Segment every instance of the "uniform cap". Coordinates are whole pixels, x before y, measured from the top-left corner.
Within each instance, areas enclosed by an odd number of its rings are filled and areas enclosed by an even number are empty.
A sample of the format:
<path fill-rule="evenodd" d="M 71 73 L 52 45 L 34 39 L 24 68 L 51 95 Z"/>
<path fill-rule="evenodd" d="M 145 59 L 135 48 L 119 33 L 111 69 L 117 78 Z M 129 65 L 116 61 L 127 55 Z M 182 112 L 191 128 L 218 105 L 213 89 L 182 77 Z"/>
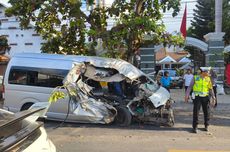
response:
<path fill-rule="evenodd" d="M 211 69 L 211 67 L 200 67 L 200 70 L 203 72 L 209 72 Z"/>

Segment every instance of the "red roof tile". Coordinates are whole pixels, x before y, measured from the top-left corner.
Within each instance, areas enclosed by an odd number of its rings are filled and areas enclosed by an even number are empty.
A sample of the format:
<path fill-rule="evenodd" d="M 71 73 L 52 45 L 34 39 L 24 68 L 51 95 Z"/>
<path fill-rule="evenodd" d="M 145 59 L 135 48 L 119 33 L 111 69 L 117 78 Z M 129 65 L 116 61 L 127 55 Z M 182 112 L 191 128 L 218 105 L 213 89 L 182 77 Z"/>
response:
<path fill-rule="evenodd" d="M 0 55 L 0 62 L 8 62 L 9 61 L 9 57 L 8 57 L 4 55 Z"/>
<path fill-rule="evenodd" d="M 165 57 L 169 56 L 178 62 L 179 61 L 183 58 L 187 56 L 189 53 L 186 51 L 172 52 L 163 51 L 165 50 L 163 48 L 161 49 L 157 52 L 156 53 L 156 60 L 159 61 L 165 58 Z"/>

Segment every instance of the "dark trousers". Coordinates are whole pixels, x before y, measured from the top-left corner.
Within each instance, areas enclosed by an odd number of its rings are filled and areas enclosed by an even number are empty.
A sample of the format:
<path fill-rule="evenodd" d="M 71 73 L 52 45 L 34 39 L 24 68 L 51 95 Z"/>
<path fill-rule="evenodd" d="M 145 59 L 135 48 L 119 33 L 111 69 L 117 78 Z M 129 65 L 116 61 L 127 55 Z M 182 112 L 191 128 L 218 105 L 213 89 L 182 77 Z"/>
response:
<path fill-rule="evenodd" d="M 217 95 L 216 97 L 217 93 L 217 86 L 213 86 L 213 89 L 216 100 L 215 106 L 217 106 Z"/>
<path fill-rule="evenodd" d="M 197 128 L 198 122 L 198 120 L 200 108 L 202 106 L 203 111 L 204 115 L 204 125 L 207 126 L 209 125 L 210 113 L 209 101 L 209 97 L 208 96 L 206 97 L 202 97 L 196 96 L 194 101 L 193 104 L 194 104 L 193 111 L 193 128 Z"/>
<path fill-rule="evenodd" d="M 185 86 L 185 94 L 187 90 L 189 86 Z M 191 88 L 190 95 L 192 95 L 193 90 Z"/>
<path fill-rule="evenodd" d="M 187 90 L 188 86 L 185 86 L 185 93 Z"/>

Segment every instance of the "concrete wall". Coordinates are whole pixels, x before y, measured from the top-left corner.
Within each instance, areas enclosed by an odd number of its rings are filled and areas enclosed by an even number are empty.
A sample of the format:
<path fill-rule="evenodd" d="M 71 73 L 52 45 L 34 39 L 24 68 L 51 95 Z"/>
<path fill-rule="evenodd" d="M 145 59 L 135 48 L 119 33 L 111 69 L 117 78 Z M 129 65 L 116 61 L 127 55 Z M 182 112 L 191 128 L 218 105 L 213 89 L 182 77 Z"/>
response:
<path fill-rule="evenodd" d="M 11 49 L 8 55 L 10 56 L 10 57 L 16 53 L 27 52 L 40 53 L 41 51 L 41 44 L 43 41 L 41 37 L 35 32 L 33 27 L 30 29 L 25 30 L 21 30 L 20 26 L 19 28 L 19 23 L 16 17 L 6 17 L 4 13 L 4 11 L 6 8 L 0 4 L 0 18 L 1 22 L 0 29 L 0 35 L 4 35 L 7 37 L 9 45 L 10 45 Z"/>

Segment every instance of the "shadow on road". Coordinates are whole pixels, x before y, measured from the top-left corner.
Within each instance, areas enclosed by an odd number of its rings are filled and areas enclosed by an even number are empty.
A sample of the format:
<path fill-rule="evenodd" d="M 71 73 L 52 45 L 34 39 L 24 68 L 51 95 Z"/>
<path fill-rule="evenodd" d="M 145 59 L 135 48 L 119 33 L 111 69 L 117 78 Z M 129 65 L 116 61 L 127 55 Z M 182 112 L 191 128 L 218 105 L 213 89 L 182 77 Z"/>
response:
<path fill-rule="evenodd" d="M 173 126 L 175 127 L 170 127 L 160 126 L 156 124 L 157 125 L 144 124 L 134 123 L 129 126 L 125 127 L 122 127 L 114 123 L 105 125 L 106 124 L 94 124 L 76 123 L 71 123 L 67 122 L 63 124 L 60 127 L 61 122 L 52 121 L 48 120 L 46 120 L 45 124 L 45 128 L 50 129 L 58 129 L 59 127 L 64 128 L 69 128 L 67 127 L 73 128 L 71 127 L 82 128 L 96 128 L 113 129 L 131 130 L 147 130 L 164 131 L 178 131 L 191 132 L 191 127 L 179 127 Z"/>
<path fill-rule="evenodd" d="M 218 104 L 217 108 L 211 108 L 210 120 L 210 124 L 212 125 L 219 126 L 226 126 L 228 127 L 230 123 L 230 103 L 222 103 Z M 185 104 L 187 103 L 179 103 L 174 105 L 174 111 L 176 123 L 187 124 L 192 124 L 192 114 L 193 104 L 191 103 Z M 203 124 L 203 112 L 201 107 L 200 111 L 199 120 L 199 124 Z"/>

